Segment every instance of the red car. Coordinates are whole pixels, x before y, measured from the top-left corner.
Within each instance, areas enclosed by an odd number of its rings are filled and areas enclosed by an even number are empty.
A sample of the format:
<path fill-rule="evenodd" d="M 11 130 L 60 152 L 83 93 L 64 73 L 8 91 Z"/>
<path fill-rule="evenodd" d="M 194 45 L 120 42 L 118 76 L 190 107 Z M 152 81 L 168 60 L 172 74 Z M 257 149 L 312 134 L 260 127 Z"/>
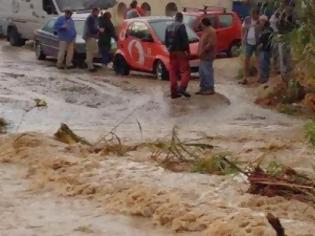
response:
<path fill-rule="evenodd" d="M 204 9 L 200 9 L 188 8 L 184 9 L 184 22 L 189 26 L 200 36 L 202 32 L 201 27 L 201 20 L 204 18 L 209 18 L 211 21 L 213 26 L 216 30 L 217 34 L 217 52 L 220 53 L 224 52 L 231 57 L 236 55 L 235 52 L 237 52 L 240 47 L 241 43 L 242 31 L 242 25 L 241 21 L 239 17 L 236 13 L 232 12 L 227 12 L 224 8 L 214 7 L 205 7 Z"/>
<path fill-rule="evenodd" d="M 128 75 L 131 70 L 147 72 L 155 74 L 157 79 L 166 80 L 169 78 L 169 53 L 165 45 L 165 33 L 167 26 L 173 23 L 175 19 L 168 17 L 143 17 L 141 18 L 136 18 L 124 21 L 120 29 L 116 53 L 114 57 L 114 69 L 117 74 L 124 75 Z M 198 71 L 199 66 L 198 51 L 199 38 L 195 32 L 190 27 L 186 27 L 189 38 L 191 55 L 190 58 L 190 63 L 192 71 L 194 72 Z"/>

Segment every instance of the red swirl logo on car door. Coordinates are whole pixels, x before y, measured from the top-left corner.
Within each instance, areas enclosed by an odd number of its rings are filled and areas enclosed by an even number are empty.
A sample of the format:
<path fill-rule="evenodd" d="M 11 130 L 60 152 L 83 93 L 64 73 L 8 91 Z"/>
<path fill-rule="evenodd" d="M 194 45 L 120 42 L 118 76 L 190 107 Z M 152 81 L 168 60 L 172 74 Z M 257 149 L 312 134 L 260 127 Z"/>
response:
<path fill-rule="evenodd" d="M 144 49 L 139 40 L 133 40 L 129 42 L 128 47 L 128 51 L 132 58 L 136 60 L 137 64 L 143 66 L 145 62 L 145 56 Z"/>

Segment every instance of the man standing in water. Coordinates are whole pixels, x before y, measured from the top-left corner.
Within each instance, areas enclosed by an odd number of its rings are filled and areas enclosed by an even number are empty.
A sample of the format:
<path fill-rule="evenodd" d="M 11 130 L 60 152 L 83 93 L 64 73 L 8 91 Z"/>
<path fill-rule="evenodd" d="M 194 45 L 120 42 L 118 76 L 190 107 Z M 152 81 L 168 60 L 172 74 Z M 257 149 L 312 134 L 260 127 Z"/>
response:
<path fill-rule="evenodd" d="M 76 31 L 74 22 L 72 18 L 72 12 L 69 8 L 65 8 L 65 15 L 58 18 L 54 26 L 54 31 L 57 36 L 58 36 L 59 44 L 59 50 L 58 54 L 57 67 L 60 69 L 64 69 L 64 65 L 65 55 L 66 57 L 66 68 L 69 69 L 73 68 L 72 62 L 73 58 L 74 51 L 74 47 L 76 36 Z"/>
<path fill-rule="evenodd" d="M 200 58 L 199 72 L 200 76 L 200 91 L 195 94 L 200 95 L 211 95 L 215 94 L 214 85 L 214 75 L 213 62 L 216 57 L 216 41 L 217 41 L 215 29 L 211 26 L 211 22 L 209 18 L 203 18 L 201 24 L 203 31 L 202 35 L 200 40 L 198 53 Z"/>
<path fill-rule="evenodd" d="M 171 24 L 166 28 L 165 39 L 165 43 L 167 48 L 170 53 L 170 74 L 171 92 L 171 96 L 173 100 L 182 96 L 191 97 L 191 96 L 186 90 L 188 86 L 190 79 L 190 71 L 189 58 L 190 52 L 188 35 L 186 29 L 185 25 L 183 23 L 183 13 L 177 13 L 175 17 L 175 22 Z M 179 88 L 177 83 L 178 75 L 180 75 L 181 83 Z"/>

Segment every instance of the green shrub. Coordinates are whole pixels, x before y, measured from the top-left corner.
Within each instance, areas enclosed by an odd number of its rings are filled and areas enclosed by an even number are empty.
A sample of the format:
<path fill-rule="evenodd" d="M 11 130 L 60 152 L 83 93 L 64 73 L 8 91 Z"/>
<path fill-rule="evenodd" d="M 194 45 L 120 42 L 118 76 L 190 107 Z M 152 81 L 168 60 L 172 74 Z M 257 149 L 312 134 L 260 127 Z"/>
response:
<path fill-rule="evenodd" d="M 304 127 L 305 129 L 306 137 L 311 145 L 315 148 L 315 121 L 310 121 L 306 123 Z"/>
<path fill-rule="evenodd" d="M 222 175 L 226 175 L 233 174 L 237 173 L 238 171 L 226 161 L 227 156 L 229 156 L 229 153 L 219 153 L 207 158 L 196 160 L 193 166 L 192 171 L 195 172 L 206 174 Z"/>

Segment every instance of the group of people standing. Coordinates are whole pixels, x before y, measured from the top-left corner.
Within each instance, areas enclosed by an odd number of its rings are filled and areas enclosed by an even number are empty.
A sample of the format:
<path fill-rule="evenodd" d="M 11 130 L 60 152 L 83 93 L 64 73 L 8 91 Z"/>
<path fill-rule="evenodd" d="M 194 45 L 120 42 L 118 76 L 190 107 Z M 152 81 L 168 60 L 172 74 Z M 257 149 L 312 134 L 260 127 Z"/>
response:
<path fill-rule="evenodd" d="M 86 19 L 84 27 L 83 36 L 82 36 L 86 43 L 86 61 L 88 68 L 90 72 L 95 72 L 96 70 L 93 62 L 95 57 L 96 57 L 100 54 L 102 57 L 102 63 L 106 65 L 112 61 L 111 42 L 113 38 L 117 41 L 117 38 L 115 28 L 111 20 L 111 13 L 106 12 L 99 17 L 101 11 L 97 8 L 93 8 L 91 13 Z M 72 18 L 72 11 L 69 9 L 65 9 L 65 15 L 58 18 L 54 26 L 54 33 L 58 36 L 59 42 L 59 49 L 57 63 L 57 67 L 60 69 L 70 69 L 74 67 L 72 63 L 73 59 L 73 54 L 75 42 L 77 34 L 74 22 Z M 64 63 L 65 55 L 66 56 L 65 65 Z"/>
<path fill-rule="evenodd" d="M 191 75 L 189 62 L 190 50 L 189 40 L 185 24 L 183 22 L 183 13 L 177 13 L 175 17 L 175 22 L 167 27 L 165 35 L 165 43 L 170 55 L 170 73 L 171 97 L 174 99 L 178 98 L 182 96 L 187 97 L 191 97 L 187 90 Z M 214 75 L 213 62 L 216 57 L 216 31 L 212 26 L 209 18 L 202 18 L 201 25 L 203 32 L 199 44 L 198 55 L 200 59 L 199 69 L 200 79 L 200 90 L 195 95 L 212 95 L 215 93 L 214 84 Z M 180 79 L 180 84 L 178 87 L 178 79 Z"/>
<path fill-rule="evenodd" d="M 94 8 L 89 16 L 87 17 L 84 28 L 83 38 L 86 42 L 86 62 L 90 72 L 95 72 L 96 69 L 93 63 L 94 58 L 101 54 L 102 63 L 106 65 L 112 61 L 113 55 L 111 51 L 112 47 L 112 39 L 117 41 L 117 37 L 114 26 L 111 20 L 112 16 L 110 12 L 106 12 L 100 15 L 100 11 L 98 8 Z M 59 50 L 57 62 L 57 67 L 60 69 L 71 69 L 75 67 L 72 63 L 73 59 L 74 47 L 77 34 L 74 22 L 72 18 L 73 13 L 71 9 L 64 9 L 65 15 L 58 18 L 54 26 L 54 31 L 59 40 Z M 126 10 L 125 19 L 129 19 L 144 16 L 144 11 L 139 7 L 137 1 L 133 0 L 130 5 L 130 8 Z"/>
<path fill-rule="evenodd" d="M 269 79 L 271 67 L 271 59 L 273 59 L 273 68 L 276 72 L 281 74 L 282 78 L 287 81 L 290 77 L 290 73 L 292 68 L 292 57 L 289 43 L 286 36 L 296 28 L 298 23 L 295 8 L 296 7 L 294 1 L 290 0 L 281 0 L 279 6 L 267 7 L 267 5 L 263 5 L 261 9 L 255 8 L 251 11 L 251 16 L 245 18 L 243 25 L 243 44 L 245 56 L 244 63 L 244 77 L 240 84 L 247 84 L 250 71 L 251 59 L 254 54 L 256 57 L 256 66 L 258 73 L 258 83 L 266 83 Z M 270 5 L 273 2 L 269 2 Z"/>
<path fill-rule="evenodd" d="M 256 66 L 258 73 L 258 83 L 266 83 L 270 77 L 271 57 L 274 61 L 273 64 L 275 70 L 279 71 L 284 79 L 288 78 L 291 68 L 291 55 L 289 43 L 285 40 L 285 36 L 289 33 L 296 27 L 297 23 L 294 0 L 281 0 L 280 6 L 272 8 L 253 9 L 250 16 L 246 18 L 243 23 L 243 46 L 245 55 L 244 64 L 244 77 L 240 84 L 247 84 L 250 70 L 251 59 L 254 54 L 256 57 Z M 183 22 L 183 14 L 179 12 L 176 14 L 174 23 L 168 26 L 165 33 L 165 43 L 170 55 L 170 71 L 171 97 L 175 99 L 182 96 L 191 97 L 187 90 L 191 75 L 189 62 L 190 56 L 190 45 L 185 24 Z M 85 23 L 83 37 L 86 42 L 86 62 L 90 72 L 96 71 L 93 62 L 95 55 L 102 54 L 102 63 L 107 64 L 112 61 L 111 46 L 111 41 L 113 37 L 117 42 L 117 38 L 114 26 L 111 20 L 111 14 L 107 11 L 99 17 L 100 9 L 94 8 Z M 211 95 L 215 93 L 214 82 L 214 75 L 213 62 L 216 57 L 216 31 L 212 26 L 209 18 L 202 18 L 201 25 L 203 32 L 200 39 L 198 54 L 200 61 L 199 69 L 200 81 L 200 90 L 195 94 L 200 95 Z M 75 24 L 71 17 L 73 12 L 66 8 L 64 16 L 59 17 L 55 24 L 54 29 L 60 41 L 57 66 L 61 69 L 65 67 L 69 69 L 73 67 L 72 63 L 74 46 L 76 35 Z M 138 3 L 134 0 L 126 12 L 125 18 L 127 19 L 139 17 L 144 15 L 143 10 L 138 7 Z M 66 63 L 64 66 L 64 60 L 66 54 Z M 180 78 L 180 85 L 177 84 Z"/>
<path fill-rule="evenodd" d="M 182 96 L 191 97 L 187 90 L 191 75 L 189 62 L 190 54 L 190 45 L 185 24 L 183 22 L 183 13 L 177 13 L 174 23 L 168 26 L 166 30 L 166 46 L 170 53 L 170 70 L 171 92 L 171 97 L 175 99 Z M 111 46 L 111 41 L 113 37 L 117 42 L 117 38 L 114 26 L 111 20 L 111 13 L 106 12 L 99 17 L 100 12 L 98 8 L 94 8 L 86 20 L 84 28 L 83 38 L 86 42 L 86 62 L 90 72 L 96 71 L 93 62 L 95 55 L 102 54 L 102 63 L 107 64 L 112 61 Z M 211 95 L 215 93 L 214 86 L 214 78 L 213 61 L 216 56 L 216 32 L 208 18 L 204 18 L 201 23 L 203 33 L 201 37 L 199 47 L 200 67 L 200 90 L 195 94 L 202 95 Z M 76 31 L 74 22 L 72 18 L 72 11 L 69 9 L 65 9 L 65 15 L 58 18 L 54 26 L 54 30 L 60 40 L 57 67 L 60 69 L 69 69 L 73 68 L 72 62 L 74 46 L 76 37 Z M 143 13 L 140 11 L 136 1 L 132 1 L 129 10 L 127 10 L 125 19 L 140 17 Z M 178 80 L 180 76 L 181 83 L 178 87 Z M 65 66 L 64 61 L 65 55 L 66 57 Z"/>

